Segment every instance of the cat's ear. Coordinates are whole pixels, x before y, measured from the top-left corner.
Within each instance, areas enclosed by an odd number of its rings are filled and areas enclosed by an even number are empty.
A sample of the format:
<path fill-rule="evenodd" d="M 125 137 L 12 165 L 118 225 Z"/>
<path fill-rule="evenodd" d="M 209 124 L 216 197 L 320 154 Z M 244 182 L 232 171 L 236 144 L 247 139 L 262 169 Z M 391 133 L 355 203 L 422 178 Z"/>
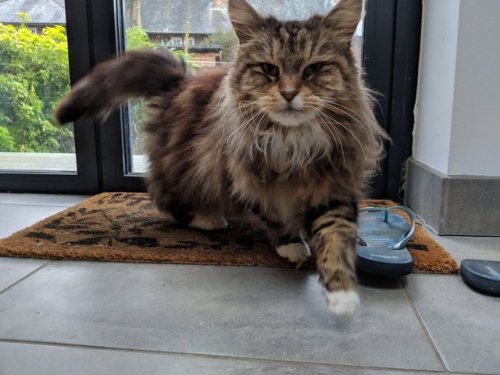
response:
<path fill-rule="evenodd" d="M 253 7 L 244 0 L 229 0 L 228 7 L 229 16 L 236 34 L 241 44 L 246 42 L 254 37 L 254 32 L 262 25 L 263 21 L 262 17 L 257 13 Z"/>
<path fill-rule="evenodd" d="M 334 32 L 336 41 L 342 44 L 350 45 L 354 34 L 362 16 L 363 8 L 363 0 L 340 0 L 335 7 L 323 20 L 323 24 L 328 27 Z"/>

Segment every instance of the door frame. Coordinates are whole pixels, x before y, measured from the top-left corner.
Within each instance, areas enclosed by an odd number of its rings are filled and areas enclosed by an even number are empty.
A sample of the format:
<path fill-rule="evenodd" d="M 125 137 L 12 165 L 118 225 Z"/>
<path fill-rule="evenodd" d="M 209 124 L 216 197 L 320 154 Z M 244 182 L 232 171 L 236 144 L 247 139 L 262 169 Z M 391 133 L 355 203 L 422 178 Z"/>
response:
<path fill-rule="evenodd" d="M 379 173 L 372 182 L 371 197 L 386 198 L 403 201 L 405 162 L 411 154 L 413 125 L 414 121 L 413 110 L 416 98 L 422 10 L 422 0 L 367 0 L 364 24 L 363 64 L 367 85 L 376 92 L 377 101 L 375 110 L 378 121 L 391 137 L 392 142 L 386 144 L 386 155 L 381 164 Z M 75 122 L 75 139 L 77 154 L 77 173 L 31 172 L 0 172 L 0 191 L 59 193 L 94 193 L 104 191 L 145 191 L 143 175 L 131 173 L 131 156 L 126 145 L 126 135 L 122 125 L 127 117 L 126 108 L 113 113 L 103 124 L 87 120 Z M 71 83 L 75 82 L 90 71 L 94 65 L 111 58 L 124 49 L 123 5 L 121 0 L 66 0 L 66 7 Z"/>

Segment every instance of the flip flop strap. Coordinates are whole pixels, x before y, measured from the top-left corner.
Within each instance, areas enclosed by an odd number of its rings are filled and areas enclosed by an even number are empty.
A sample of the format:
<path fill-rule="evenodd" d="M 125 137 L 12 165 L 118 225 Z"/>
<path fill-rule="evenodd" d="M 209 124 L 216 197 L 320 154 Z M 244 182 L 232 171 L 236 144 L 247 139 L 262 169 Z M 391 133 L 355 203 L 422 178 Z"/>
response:
<path fill-rule="evenodd" d="M 413 214 L 407 207 L 399 205 L 388 207 L 369 207 L 361 208 L 359 212 L 384 212 L 384 222 L 388 223 L 389 216 L 389 212 L 395 210 L 402 210 L 407 214 L 410 219 L 410 228 L 399 242 L 395 244 L 392 248 L 395 250 L 400 250 L 406 247 L 406 245 L 413 235 L 415 231 L 416 227 L 416 223 L 415 218 Z M 358 234 L 357 239 L 358 243 L 362 246 L 369 246 Z"/>

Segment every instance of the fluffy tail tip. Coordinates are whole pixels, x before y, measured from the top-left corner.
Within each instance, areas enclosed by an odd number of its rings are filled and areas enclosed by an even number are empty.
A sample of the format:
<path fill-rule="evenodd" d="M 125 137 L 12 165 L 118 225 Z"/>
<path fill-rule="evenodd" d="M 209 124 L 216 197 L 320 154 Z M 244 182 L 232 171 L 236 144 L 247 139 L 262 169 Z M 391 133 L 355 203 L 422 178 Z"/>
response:
<path fill-rule="evenodd" d="M 75 121 L 83 115 L 83 109 L 78 107 L 75 103 L 68 102 L 67 100 L 64 100 L 55 108 L 54 112 L 54 116 L 57 122 L 61 125 L 69 123 Z"/>

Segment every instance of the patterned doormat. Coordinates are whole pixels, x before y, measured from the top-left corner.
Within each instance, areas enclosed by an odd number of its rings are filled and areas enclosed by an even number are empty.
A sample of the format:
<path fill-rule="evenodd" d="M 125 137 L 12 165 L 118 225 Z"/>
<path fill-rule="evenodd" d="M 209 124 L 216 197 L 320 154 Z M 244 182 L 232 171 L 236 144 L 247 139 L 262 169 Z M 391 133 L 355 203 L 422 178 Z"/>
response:
<path fill-rule="evenodd" d="M 178 227 L 167 224 L 145 193 L 104 193 L 95 196 L 14 234 L 0 241 L 0 256 L 39 258 L 66 260 L 82 260 L 128 262 L 144 262 L 223 265 L 252 265 L 290 268 L 295 266 L 278 256 L 268 242 L 265 230 L 259 219 L 251 215 L 235 218 L 229 218 L 230 226 L 225 230 L 207 231 Z M 422 225 L 418 224 L 413 238 L 408 247 L 413 257 L 415 272 L 438 273 L 456 273 L 458 268 L 453 258 L 428 235 Z M 390 201 L 372 200 L 363 202 L 363 205 L 387 206 L 394 204 Z M 314 267 L 314 263 L 308 262 L 303 267 Z"/>

